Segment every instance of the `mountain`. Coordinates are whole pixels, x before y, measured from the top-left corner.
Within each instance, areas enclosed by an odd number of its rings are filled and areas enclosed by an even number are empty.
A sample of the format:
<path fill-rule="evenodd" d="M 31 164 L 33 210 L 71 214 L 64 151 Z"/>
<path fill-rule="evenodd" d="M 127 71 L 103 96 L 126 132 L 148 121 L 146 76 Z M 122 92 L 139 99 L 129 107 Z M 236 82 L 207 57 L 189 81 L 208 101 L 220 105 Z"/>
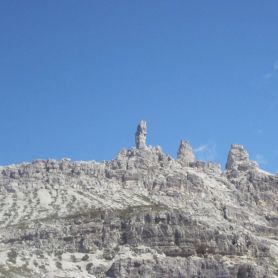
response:
<path fill-rule="evenodd" d="M 30 163 L 0 167 L 0 277 L 54 277 L 174 277 L 211 278 L 278 277 L 278 176 L 262 171 L 255 162 L 249 160 L 247 151 L 240 145 L 232 145 L 228 155 L 226 168 L 223 172 L 218 164 L 196 160 L 190 145 L 185 139 L 181 141 L 176 160 L 166 154 L 158 147 L 151 147 L 146 144 L 147 130 L 146 122 L 140 121 L 135 136 L 136 148 L 121 151 L 114 160 L 99 163 L 94 161 L 48 160 L 37 160 Z"/>

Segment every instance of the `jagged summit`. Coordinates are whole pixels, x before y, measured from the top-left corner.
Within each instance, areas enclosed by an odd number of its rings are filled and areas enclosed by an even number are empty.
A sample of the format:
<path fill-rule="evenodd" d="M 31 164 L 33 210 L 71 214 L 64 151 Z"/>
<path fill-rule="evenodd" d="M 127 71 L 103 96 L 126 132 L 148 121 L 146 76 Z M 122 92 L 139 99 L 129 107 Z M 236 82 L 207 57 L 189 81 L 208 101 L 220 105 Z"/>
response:
<path fill-rule="evenodd" d="M 164 154 L 160 146 L 152 147 L 147 145 L 147 123 L 145 120 L 141 120 L 137 126 L 135 134 L 135 145 L 136 149 L 127 151 L 126 150 L 120 151 L 117 157 L 119 158 L 127 155 L 133 154 L 133 155 L 142 153 L 140 151 L 146 151 L 150 153 L 148 154 L 145 152 L 144 156 L 150 156 L 153 152 L 153 154 L 162 156 L 172 160 L 171 156 Z M 185 167 L 193 167 L 203 169 L 207 168 L 217 172 L 221 172 L 221 165 L 212 161 L 205 162 L 196 159 L 193 149 L 188 140 L 182 139 L 180 142 L 179 147 L 177 153 L 177 161 Z M 236 170 L 237 171 L 243 171 L 247 169 L 254 169 L 259 167 L 257 162 L 249 160 L 249 156 L 247 152 L 242 145 L 236 144 L 232 144 L 229 151 L 227 161 L 225 166 L 225 170 L 228 171 Z M 40 161 L 47 164 L 52 163 L 58 163 L 64 164 L 64 160 L 71 160 L 68 158 L 64 158 L 59 162 L 54 159 L 40 159 Z M 0 166 L 0 170 L 1 168 L 10 167 L 8 168 L 16 167 L 16 165 L 11 165 L 7 166 Z M 32 162 L 32 163 L 36 163 L 36 160 Z M 22 164 L 30 164 L 25 162 Z"/>
<path fill-rule="evenodd" d="M 188 141 L 183 139 L 180 143 L 177 153 L 177 160 L 182 166 L 186 167 L 190 167 L 204 169 L 209 169 L 216 172 L 221 172 L 221 165 L 217 163 L 211 161 L 207 162 L 201 161 L 196 159 L 193 149 L 191 145 Z M 242 145 L 236 144 L 232 144 L 228 154 L 227 162 L 225 166 L 226 171 L 230 171 L 234 170 L 239 171 L 244 171 L 248 169 L 253 169 L 259 166 L 255 161 L 250 161 L 248 153 Z M 162 151 L 160 147 L 152 148 L 147 146 L 146 142 L 147 128 L 147 124 L 145 120 L 141 120 L 137 127 L 135 135 L 135 139 L 136 149 L 140 151 L 145 150 L 155 154 L 158 152 L 166 156 Z"/>
<path fill-rule="evenodd" d="M 223 278 L 278 278 L 278 175 L 271 175 L 256 168 L 243 147 L 238 145 L 232 145 L 228 159 L 226 171 L 221 172 L 218 164 L 207 163 L 196 160 L 191 147 L 187 141 L 182 139 L 176 160 L 162 152 L 161 147 L 146 146 L 147 125 L 145 121 L 140 121 L 135 136 L 136 148 L 121 151 L 114 160 L 97 163 L 93 161 L 49 160 L 40 160 L 0 168 L 0 277 L 25 278 L 81 277 L 85 278 L 102 277 L 132 277 Z"/>
<path fill-rule="evenodd" d="M 226 170 L 246 170 L 250 168 L 253 168 L 258 167 L 257 163 L 254 161 L 250 161 L 248 152 L 246 151 L 242 145 L 236 144 L 232 144 L 229 152 L 227 161 L 226 166 Z"/>
<path fill-rule="evenodd" d="M 230 170 L 239 165 L 237 164 L 243 163 L 247 163 L 249 160 L 249 155 L 242 145 L 236 144 L 232 144 L 229 152 L 227 161 L 226 165 L 226 169 Z"/>
<path fill-rule="evenodd" d="M 177 156 L 178 160 L 179 160 L 186 163 L 190 163 L 196 161 L 195 156 L 193 152 L 193 150 L 190 144 L 185 140 L 181 140 L 181 142 L 178 151 Z"/>

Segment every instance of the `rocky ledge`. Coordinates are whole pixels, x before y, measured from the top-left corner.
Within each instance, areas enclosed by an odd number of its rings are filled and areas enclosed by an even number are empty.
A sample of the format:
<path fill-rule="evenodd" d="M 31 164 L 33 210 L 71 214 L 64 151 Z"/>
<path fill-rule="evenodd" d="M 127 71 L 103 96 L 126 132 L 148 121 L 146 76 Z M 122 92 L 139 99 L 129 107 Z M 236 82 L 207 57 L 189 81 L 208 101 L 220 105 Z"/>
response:
<path fill-rule="evenodd" d="M 182 139 L 176 160 L 163 153 L 160 147 L 149 147 L 146 143 L 147 127 L 146 122 L 141 121 L 135 135 L 136 148 L 121 151 L 114 160 L 101 162 L 74 162 L 68 159 L 57 160 L 39 160 L 29 163 L 0 167 L 0 277 L 130 277 L 190 277 L 194 278 L 263 277 L 278 277 L 278 176 L 262 171 L 255 162 L 250 161 L 246 150 L 241 145 L 231 145 L 225 170 L 221 171 L 220 166 L 212 162 L 206 163 L 196 160 L 191 145 Z"/>

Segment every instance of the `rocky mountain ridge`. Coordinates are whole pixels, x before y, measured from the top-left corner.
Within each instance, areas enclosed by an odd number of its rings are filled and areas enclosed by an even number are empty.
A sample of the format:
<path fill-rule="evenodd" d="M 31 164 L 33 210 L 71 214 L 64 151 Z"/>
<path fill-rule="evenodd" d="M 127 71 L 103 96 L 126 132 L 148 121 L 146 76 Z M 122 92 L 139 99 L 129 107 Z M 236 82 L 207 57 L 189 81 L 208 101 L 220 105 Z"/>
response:
<path fill-rule="evenodd" d="M 141 121 L 136 129 L 135 140 L 136 148 L 121 151 L 114 160 L 98 163 L 93 161 L 49 160 L 37 160 L 30 163 L 0 167 L 0 277 L 177 277 L 225 277 L 278 277 L 278 175 L 272 175 L 261 170 L 255 162 L 249 160 L 247 151 L 241 145 L 232 145 L 229 152 L 225 171 L 222 172 L 220 166 L 211 162 L 207 163 L 197 160 L 189 143 L 185 139 L 181 141 L 176 160 L 165 154 L 160 147 L 149 147 L 146 143 L 147 127 L 146 122 Z"/>

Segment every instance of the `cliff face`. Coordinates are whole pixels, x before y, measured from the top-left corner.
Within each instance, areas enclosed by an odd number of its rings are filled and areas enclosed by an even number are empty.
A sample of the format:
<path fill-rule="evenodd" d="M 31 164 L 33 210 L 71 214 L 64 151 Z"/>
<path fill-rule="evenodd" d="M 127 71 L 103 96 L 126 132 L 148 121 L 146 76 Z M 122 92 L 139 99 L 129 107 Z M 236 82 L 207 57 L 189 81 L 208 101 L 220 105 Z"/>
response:
<path fill-rule="evenodd" d="M 38 160 L 28 164 L 14 165 L 0 168 L 0 230 L 0 277 L 204 277 L 278 277 L 278 175 L 271 175 L 259 169 L 257 164 L 249 160 L 247 152 L 240 145 L 232 145 L 228 158 L 226 170 L 222 173 L 218 165 L 211 163 L 207 164 L 196 160 L 189 144 L 182 140 L 177 161 L 168 156 L 158 147 L 153 148 L 146 145 L 146 123 L 142 121 L 136 132 L 137 148 L 121 151 L 114 160 L 100 163 L 93 162 L 73 162 L 69 160 Z"/>

